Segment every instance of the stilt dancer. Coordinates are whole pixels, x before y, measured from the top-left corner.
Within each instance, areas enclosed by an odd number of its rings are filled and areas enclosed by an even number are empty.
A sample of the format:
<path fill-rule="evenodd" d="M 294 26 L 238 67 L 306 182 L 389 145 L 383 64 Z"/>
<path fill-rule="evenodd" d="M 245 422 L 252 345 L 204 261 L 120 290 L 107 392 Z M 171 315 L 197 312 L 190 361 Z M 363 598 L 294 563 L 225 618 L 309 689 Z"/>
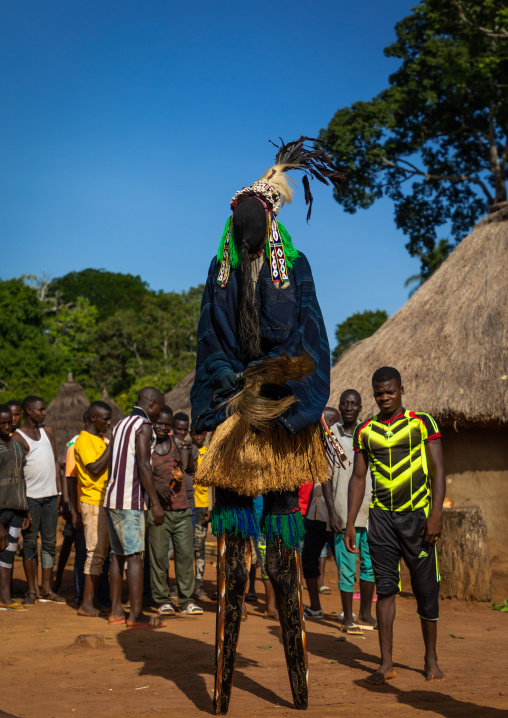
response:
<path fill-rule="evenodd" d="M 216 487 L 216 503 L 212 513 L 212 528 L 218 539 L 218 597 L 214 707 L 216 714 L 228 712 L 242 608 L 249 570 L 249 538 L 262 533 L 267 541 L 266 570 L 275 592 L 288 671 L 295 708 L 306 709 L 308 701 L 308 676 L 302 600 L 302 584 L 299 548 L 304 526 L 298 505 L 299 484 L 329 478 L 320 418 L 329 396 L 330 350 L 308 260 L 296 250 L 285 227 L 276 218 L 281 206 L 293 197 L 284 171 L 294 169 L 302 170 L 309 219 L 312 206 L 309 178 L 315 178 L 340 190 L 347 174 L 334 166 L 324 151 L 305 145 L 311 139 L 303 137 L 279 148 L 274 165 L 258 181 L 236 193 L 231 203 L 232 215 L 227 221 L 217 255 L 212 261 L 204 293 L 198 330 L 198 351 L 195 381 L 191 392 L 192 418 L 197 431 L 214 431 L 211 443 L 196 476 L 201 484 Z M 253 509 L 253 497 L 262 494 L 264 502 L 260 526 Z"/>

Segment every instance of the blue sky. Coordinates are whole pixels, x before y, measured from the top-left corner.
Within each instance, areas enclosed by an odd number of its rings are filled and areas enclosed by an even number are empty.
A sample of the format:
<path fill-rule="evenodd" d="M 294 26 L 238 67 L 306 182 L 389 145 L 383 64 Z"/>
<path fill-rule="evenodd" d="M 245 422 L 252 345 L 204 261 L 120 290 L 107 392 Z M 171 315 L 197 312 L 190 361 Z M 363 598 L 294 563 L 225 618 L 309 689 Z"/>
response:
<path fill-rule="evenodd" d="M 383 48 L 394 40 L 394 24 L 408 14 L 415 2 L 366 0 L 330 2 L 231 3 L 112 0 L 3 0 L 0 9 L 0 96 L 0 194 L 1 280 L 26 274 L 53 277 L 89 267 L 142 275 L 153 290 L 180 291 L 205 281 L 210 258 L 215 253 L 235 190 L 254 182 L 272 163 L 275 152 L 268 139 L 290 141 L 302 135 L 316 136 L 338 109 L 358 100 L 368 100 L 385 87 L 396 62 L 383 56 Z M 393 313 L 408 299 L 404 279 L 418 271 L 418 261 L 408 257 L 403 234 L 394 227 L 391 202 L 384 201 L 350 216 L 333 200 L 331 191 L 313 182 L 314 209 L 308 226 L 299 173 L 291 173 L 299 185 L 293 203 L 279 214 L 297 246 L 310 260 L 331 344 L 336 324 L 354 312 L 381 308 Z"/>

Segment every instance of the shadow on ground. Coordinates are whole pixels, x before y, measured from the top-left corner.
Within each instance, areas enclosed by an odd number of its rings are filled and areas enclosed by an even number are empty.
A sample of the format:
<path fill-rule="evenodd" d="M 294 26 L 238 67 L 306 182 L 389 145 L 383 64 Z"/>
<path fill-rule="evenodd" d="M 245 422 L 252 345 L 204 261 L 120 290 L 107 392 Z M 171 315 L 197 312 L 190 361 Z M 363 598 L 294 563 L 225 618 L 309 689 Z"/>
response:
<path fill-rule="evenodd" d="M 128 661 L 143 664 L 137 675 L 161 676 L 164 680 L 170 681 L 200 710 L 213 713 L 212 696 L 208 692 L 205 676 L 214 676 L 214 646 L 193 638 L 173 634 L 166 630 L 150 631 L 146 641 L 140 635 L 141 630 L 124 630 L 118 634 L 117 639 Z M 233 692 L 239 689 L 253 694 L 271 704 L 292 708 L 292 704 L 283 699 L 273 691 L 252 679 L 243 669 L 248 669 L 253 666 L 259 666 L 258 662 L 238 653 L 234 678 Z"/>
<path fill-rule="evenodd" d="M 433 690 L 415 690 L 405 691 L 398 688 L 394 681 L 380 686 L 374 686 L 363 680 L 356 680 L 355 684 L 373 693 L 380 692 L 389 693 L 396 697 L 399 704 L 408 706 L 414 710 L 428 711 L 435 715 L 440 715 L 444 718 L 462 718 L 466 716 L 470 718 L 506 718 L 508 710 L 495 708 L 459 700 L 447 694 Z M 440 685 L 444 687 L 446 683 L 433 684 Z"/>

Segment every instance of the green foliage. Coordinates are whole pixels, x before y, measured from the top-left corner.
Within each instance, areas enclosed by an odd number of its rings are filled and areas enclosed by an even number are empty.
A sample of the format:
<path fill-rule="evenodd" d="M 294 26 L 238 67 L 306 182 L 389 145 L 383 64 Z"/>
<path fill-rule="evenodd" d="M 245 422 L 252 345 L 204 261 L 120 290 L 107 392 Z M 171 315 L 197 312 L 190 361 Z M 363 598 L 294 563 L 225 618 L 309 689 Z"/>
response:
<path fill-rule="evenodd" d="M 79 273 L 72 273 L 50 283 L 29 276 L 0 283 L 0 330 L 2 341 L 0 348 L 0 402 L 13 398 L 21 399 L 30 392 L 40 394 L 49 402 L 70 371 L 90 397 L 97 397 L 104 387 L 126 412 L 130 409 L 140 388 L 152 384 L 167 393 L 195 365 L 197 328 L 203 286 L 180 293 L 152 292 L 140 278 L 92 270 Z M 107 275 L 112 291 L 92 291 L 88 297 L 77 293 L 74 300 L 55 287 L 77 287 L 76 277 L 85 275 L 89 277 Z M 126 293 L 123 306 L 117 291 L 118 287 L 127 285 L 140 291 L 135 303 L 135 295 Z M 101 303 L 108 295 L 107 306 L 97 307 L 91 300 L 94 295 Z M 114 297 L 120 307 L 112 311 L 112 303 Z"/>
<path fill-rule="evenodd" d="M 388 318 L 387 312 L 383 310 L 367 311 L 354 313 L 343 322 L 337 325 L 335 336 L 336 336 L 337 344 L 332 354 L 332 359 L 334 364 L 338 361 L 344 352 L 355 343 L 372 335 Z"/>
<path fill-rule="evenodd" d="M 168 293 L 149 294 L 140 303 L 139 311 L 121 309 L 98 325 L 96 337 L 96 349 L 97 357 L 92 372 L 95 383 L 99 386 L 106 386 L 111 395 L 120 394 L 128 403 L 131 395 L 147 383 L 147 376 L 152 377 L 150 382 L 166 391 L 194 367 L 196 355 L 196 338 L 202 292 L 203 288 L 199 287 L 180 294 Z"/>
<path fill-rule="evenodd" d="M 55 350 L 45 332 L 45 321 L 44 308 L 38 297 L 35 289 L 27 285 L 23 278 L 0 282 L 0 336 L 2 340 L 0 346 L 0 401 L 4 401 L 31 393 L 56 392 L 54 377 L 48 376 L 47 370 L 51 367 L 64 371 L 61 358 Z"/>
<path fill-rule="evenodd" d="M 78 272 L 71 272 L 60 278 L 56 278 L 50 283 L 49 290 L 50 295 L 58 298 L 63 303 L 76 303 L 79 297 L 89 300 L 90 304 L 96 307 L 100 319 L 110 316 L 120 309 L 139 310 L 139 301 L 150 293 L 147 283 L 143 281 L 139 275 L 135 276 L 129 274 L 115 273 L 100 269 L 89 268 Z"/>
<path fill-rule="evenodd" d="M 491 603 L 493 610 L 500 611 L 506 613 L 508 613 L 508 599 L 504 599 L 502 604 L 498 604 L 493 601 Z"/>
<path fill-rule="evenodd" d="M 376 199 L 386 196 L 393 200 L 396 224 L 410 238 L 407 247 L 412 256 L 430 257 L 436 248 L 438 227 L 446 225 L 455 241 L 459 242 L 492 203 L 506 200 L 506 168 L 508 156 L 508 6 L 504 0 L 424 0 L 396 26 L 397 40 L 384 51 L 387 56 L 400 60 L 399 69 L 389 77 L 389 87 L 369 102 L 358 102 L 337 112 L 326 130 L 321 131 L 320 140 L 338 162 L 352 169 L 348 191 L 335 197 L 348 212 L 370 207 Z M 422 275 L 429 276 L 423 260 Z"/>

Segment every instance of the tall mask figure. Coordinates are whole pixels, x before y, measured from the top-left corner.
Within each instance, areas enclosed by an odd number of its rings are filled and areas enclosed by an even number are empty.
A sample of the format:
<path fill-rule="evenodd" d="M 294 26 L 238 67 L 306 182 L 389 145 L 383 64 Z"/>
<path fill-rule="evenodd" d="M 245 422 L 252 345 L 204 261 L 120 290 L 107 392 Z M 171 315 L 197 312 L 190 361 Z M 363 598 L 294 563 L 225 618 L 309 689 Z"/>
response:
<path fill-rule="evenodd" d="M 232 216 L 228 218 L 216 256 L 212 259 L 204 292 L 199 323 L 196 375 L 191 395 L 193 421 L 198 432 L 213 431 L 209 449 L 195 477 L 202 484 L 215 487 L 215 504 L 212 514 L 212 529 L 218 540 L 218 594 L 214 704 L 216 714 L 228 712 L 243 602 L 250 565 L 250 538 L 262 534 L 267 541 L 266 570 L 275 593 L 293 699 L 296 708 L 306 709 L 308 701 L 308 674 L 302 598 L 302 584 L 299 546 L 303 536 L 303 522 L 297 502 L 300 483 L 325 481 L 329 474 L 320 420 L 329 395 L 330 373 L 330 349 L 308 259 L 295 247 L 286 228 L 277 218 L 280 208 L 293 198 L 286 174 L 287 170 L 302 170 L 309 219 L 313 201 L 308 179 L 315 178 L 340 190 L 347 174 L 336 167 L 322 150 L 307 147 L 308 137 L 279 147 L 274 165 L 255 183 L 236 192 L 231 202 Z M 253 509 L 253 497 L 263 495 L 263 513 L 259 524 Z"/>

